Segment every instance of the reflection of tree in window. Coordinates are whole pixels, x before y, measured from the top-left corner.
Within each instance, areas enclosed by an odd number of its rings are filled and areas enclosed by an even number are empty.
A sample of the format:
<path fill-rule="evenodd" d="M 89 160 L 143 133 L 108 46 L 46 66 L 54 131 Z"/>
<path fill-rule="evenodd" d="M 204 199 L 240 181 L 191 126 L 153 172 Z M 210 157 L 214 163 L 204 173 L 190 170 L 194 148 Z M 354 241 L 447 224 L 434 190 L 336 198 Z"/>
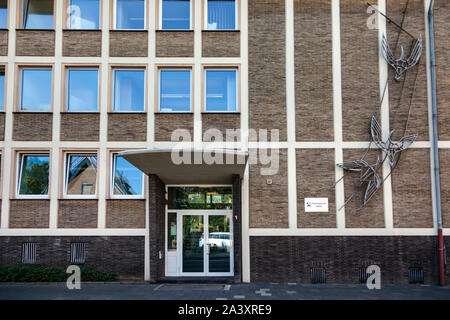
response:
<path fill-rule="evenodd" d="M 23 161 L 21 173 L 20 188 L 19 194 L 23 195 L 43 195 L 48 194 L 49 168 L 49 156 L 23 156 Z"/>
<path fill-rule="evenodd" d="M 70 156 L 69 163 L 69 170 L 68 181 L 67 194 L 95 194 L 95 186 L 97 167 L 97 157 L 93 156 Z M 87 188 L 86 185 L 92 185 L 92 188 Z"/>
<path fill-rule="evenodd" d="M 131 195 L 136 194 L 136 192 L 130 184 L 127 177 L 125 175 L 123 171 L 116 170 L 115 178 L 114 180 L 115 194 Z"/>

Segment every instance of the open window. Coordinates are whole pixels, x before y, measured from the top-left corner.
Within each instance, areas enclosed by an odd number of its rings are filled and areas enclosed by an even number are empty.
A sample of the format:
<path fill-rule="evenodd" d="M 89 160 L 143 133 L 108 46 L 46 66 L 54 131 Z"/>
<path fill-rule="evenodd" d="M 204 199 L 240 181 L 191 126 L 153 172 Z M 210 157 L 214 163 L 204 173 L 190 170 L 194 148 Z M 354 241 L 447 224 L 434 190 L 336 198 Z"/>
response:
<path fill-rule="evenodd" d="M 64 195 L 68 198 L 95 198 L 96 194 L 97 174 L 97 154 L 93 153 L 83 154 L 71 154 L 66 154 L 66 162 L 65 169 L 66 167 L 64 190 Z"/>
<path fill-rule="evenodd" d="M 22 29 L 54 29 L 54 11 L 54 0 L 22 0 Z"/>
<path fill-rule="evenodd" d="M 112 157 L 112 175 L 111 194 L 113 198 L 142 198 L 143 194 L 144 176 L 142 172 L 122 157 L 113 152 Z"/>
<path fill-rule="evenodd" d="M 7 15 L 8 11 L 7 10 L 7 0 L 0 0 L 0 29 L 7 29 L 7 20 L 8 22 Z"/>
<path fill-rule="evenodd" d="M 48 198 L 49 178 L 49 173 L 50 159 L 49 154 L 20 153 L 18 156 L 18 174 L 17 193 L 17 197 L 22 198 Z"/>

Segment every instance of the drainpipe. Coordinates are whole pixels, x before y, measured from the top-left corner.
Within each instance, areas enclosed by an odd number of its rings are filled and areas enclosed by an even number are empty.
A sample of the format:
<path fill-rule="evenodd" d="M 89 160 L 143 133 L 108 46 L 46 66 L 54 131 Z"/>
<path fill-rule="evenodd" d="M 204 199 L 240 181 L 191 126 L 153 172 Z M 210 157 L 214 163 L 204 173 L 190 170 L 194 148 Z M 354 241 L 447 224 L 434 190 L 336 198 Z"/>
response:
<path fill-rule="evenodd" d="M 433 9 L 434 0 L 431 0 L 428 12 L 428 16 L 430 60 L 431 84 L 432 106 L 432 124 L 433 128 L 432 145 L 434 157 L 434 170 L 435 192 L 435 206 L 437 217 L 438 239 L 439 274 L 439 284 L 444 287 L 445 283 L 444 262 L 444 246 L 442 218 L 441 206 L 440 187 L 439 166 L 438 143 L 437 118 L 436 88 L 435 60 L 434 43 Z"/>

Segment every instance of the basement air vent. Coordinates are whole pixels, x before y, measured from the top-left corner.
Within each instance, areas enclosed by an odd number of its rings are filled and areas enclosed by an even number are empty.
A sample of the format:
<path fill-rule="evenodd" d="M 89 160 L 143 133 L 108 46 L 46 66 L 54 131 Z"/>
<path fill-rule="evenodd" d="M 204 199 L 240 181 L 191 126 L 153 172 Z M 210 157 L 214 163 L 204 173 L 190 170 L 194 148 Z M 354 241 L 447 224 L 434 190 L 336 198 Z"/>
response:
<path fill-rule="evenodd" d="M 326 273 L 324 268 L 311 268 L 311 283 L 325 283 L 326 281 Z"/>
<path fill-rule="evenodd" d="M 86 243 L 71 243 L 70 259 L 70 263 L 77 264 L 84 264 L 86 259 Z"/>
<path fill-rule="evenodd" d="M 36 262 L 37 248 L 37 243 L 23 243 L 22 246 L 22 264 L 35 264 Z"/>
<path fill-rule="evenodd" d="M 370 273 L 368 272 L 366 267 L 361 267 L 359 271 L 359 279 L 360 283 L 367 283 L 367 280 L 372 273 Z"/>
<path fill-rule="evenodd" d="M 422 284 L 424 283 L 424 279 L 423 268 L 419 267 L 412 267 L 408 269 L 409 284 Z"/>

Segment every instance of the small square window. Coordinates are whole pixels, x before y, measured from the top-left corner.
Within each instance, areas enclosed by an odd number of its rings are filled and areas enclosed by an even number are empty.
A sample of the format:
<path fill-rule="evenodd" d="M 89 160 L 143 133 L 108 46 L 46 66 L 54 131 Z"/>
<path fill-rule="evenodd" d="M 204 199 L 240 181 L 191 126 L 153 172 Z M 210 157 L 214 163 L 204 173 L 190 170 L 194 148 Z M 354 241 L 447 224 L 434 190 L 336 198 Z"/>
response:
<path fill-rule="evenodd" d="M 22 25 L 23 29 L 53 29 L 53 16 L 54 0 L 22 0 Z"/>
<path fill-rule="evenodd" d="M 4 111 L 5 101 L 5 69 L 0 68 L 0 111 Z"/>
<path fill-rule="evenodd" d="M 175 69 L 170 70 L 164 69 L 166 70 L 160 70 L 160 78 L 159 111 L 164 112 L 191 112 L 191 70 Z"/>
<path fill-rule="evenodd" d="M 233 69 L 213 70 L 209 69 L 205 71 L 206 86 L 205 84 L 205 110 L 208 112 L 237 112 L 237 70 Z"/>
<path fill-rule="evenodd" d="M 99 29 L 100 5 L 100 0 L 70 0 L 68 9 L 69 17 L 68 23 L 70 29 Z"/>
<path fill-rule="evenodd" d="M 90 197 L 94 197 L 96 193 L 97 164 L 97 154 L 68 154 L 66 164 L 65 194 L 69 196 Z"/>
<path fill-rule="evenodd" d="M 113 71 L 114 75 L 114 86 L 113 107 L 114 111 L 145 111 L 145 70 L 122 70 L 118 69 Z"/>
<path fill-rule="evenodd" d="M 69 69 L 67 79 L 67 111 L 96 112 L 98 109 L 98 70 L 90 69 Z"/>
<path fill-rule="evenodd" d="M 21 88 L 20 107 L 20 111 L 51 111 L 52 91 L 52 69 L 21 69 Z"/>
<path fill-rule="evenodd" d="M 141 197 L 143 194 L 143 173 L 138 169 L 122 157 L 117 155 L 118 154 L 113 154 L 113 175 L 112 179 L 113 183 L 112 188 L 112 194 L 116 197 L 127 197 L 134 196 Z"/>
<path fill-rule="evenodd" d="M 6 29 L 7 27 L 7 0 L 0 0 L 0 29 Z"/>
<path fill-rule="evenodd" d="M 207 0 L 207 30 L 233 30 L 237 29 L 237 4 L 235 0 Z"/>
<path fill-rule="evenodd" d="M 190 20 L 191 14 L 191 4 L 189 0 L 162 0 L 161 26 L 161 29 L 166 30 L 187 30 L 191 29 L 191 24 Z"/>
<path fill-rule="evenodd" d="M 49 154 L 19 154 L 19 161 L 18 194 L 19 197 L 37 197 L 42 196 L 46 197 L 48 195 L 49 177 Z"/>
<path fill-rule="evenodd" d="M 145 0 L 116 0 L 115 15 L 116 22 L 115 23 L 115 29 L 134 30 L 145 29 Z"/>

